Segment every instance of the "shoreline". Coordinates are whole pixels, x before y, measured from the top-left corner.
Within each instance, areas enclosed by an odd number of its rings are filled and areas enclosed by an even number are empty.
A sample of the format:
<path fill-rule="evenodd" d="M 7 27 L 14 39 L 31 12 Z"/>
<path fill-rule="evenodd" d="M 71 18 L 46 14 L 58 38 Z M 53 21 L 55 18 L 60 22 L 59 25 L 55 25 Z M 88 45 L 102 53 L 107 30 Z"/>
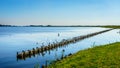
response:
<path fill-rule="evenodd" d="M 24 26 L 16 25 L 0 25 L 0 27 L 98 27 L 109 28 L 120 29 L 120 25 L 22 25 Z"/>
<path fill-rule="evenodd" d="M 48 66 L 48 68 L 85 68 L 89 67 L 96 68 L 96 67 L 100 68 L 98 67 L 107 68 L 105 67 L 109 68 L 113 67 L 114 68 L 120 68 L 120 56 L 119 58 L 120 54 L 120 42 L 117 42 L 113 43 L 100 46 L 94 46 L 91 48 L 87 48 L 89 49 L 82 50 L 78 52 L 63 59 L 59 61 L 57 61 Z"/>

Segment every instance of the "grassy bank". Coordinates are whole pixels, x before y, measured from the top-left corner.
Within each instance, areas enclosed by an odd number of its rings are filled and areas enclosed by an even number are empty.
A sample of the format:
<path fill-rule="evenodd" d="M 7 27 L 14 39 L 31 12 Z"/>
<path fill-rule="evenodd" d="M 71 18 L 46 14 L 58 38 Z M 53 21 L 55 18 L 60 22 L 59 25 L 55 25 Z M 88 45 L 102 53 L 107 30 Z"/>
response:
<path fill-rule="evenodd" d="M 116 43 L 109 44 L 101 46 L 95 46 L 95 47 L 80 51 L 75 54 L 72 55 L 67 57 L 60 61 L 58 61 L 55 63 L 50 65 L 48 68 L 120 68 L 120 42 L 116 42 Z"/>

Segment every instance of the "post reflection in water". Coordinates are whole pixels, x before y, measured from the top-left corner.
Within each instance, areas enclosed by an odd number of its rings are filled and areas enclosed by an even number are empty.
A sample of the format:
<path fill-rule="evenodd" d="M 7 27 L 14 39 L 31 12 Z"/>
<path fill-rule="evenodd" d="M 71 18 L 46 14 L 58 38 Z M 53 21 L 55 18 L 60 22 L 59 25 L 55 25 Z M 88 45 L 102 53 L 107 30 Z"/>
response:
<path fill-rule="evenodd" d="M 60 47 L 66 48 L 68 45 L 64 46 L 61 46 L 50 50 L 46 50 L 41 52 L 38 52 L 34 53 L 31 55 L 21 57 L 17 57 L 17 61 L 20 60 L 26 60 L 26 58 L 31 58 L 33 55 L 33 57 L 40 56 L 44 57 L 44 55 L 49 54 L 50 56 L 51 52 L 51 51 L 55 51 L 55 58 L 58 59 L 57 54 L 58 48 L 62 48 Z M 62 57 L 63 57 L 65 50 L 63 49 L 61 53 L 62 53 Z M 23 53 L 24 56 L 25 51 L 22 51 Z M 34 47 L 33 50 L 35 50 Z M 28 51 L 29 51 L 29 50 L 28 49 Z M 18 55 L 18 52 L 17 53 Z"/>

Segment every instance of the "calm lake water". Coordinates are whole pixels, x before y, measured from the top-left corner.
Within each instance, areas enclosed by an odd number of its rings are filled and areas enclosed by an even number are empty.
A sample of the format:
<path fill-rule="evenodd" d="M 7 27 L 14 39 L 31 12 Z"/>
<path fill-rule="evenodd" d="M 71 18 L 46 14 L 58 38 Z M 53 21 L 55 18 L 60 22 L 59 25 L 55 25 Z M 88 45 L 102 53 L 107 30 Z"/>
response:
<path fill-rule="evenodd" d="M 45 52 L 44 55 L 39 54 L 39 55 L 32 56 L 31 58 L 27 58 L 24 60 L 17 60 L 16 56 L 16 52 L 22 52 L 20 51 L 25 50 L 31 49 L 33 48 L 42 46 L 42 44 L 47 45 L 48 43 L 52 43 L 56 41 L 61 41 L 63 39 L 69 39 L 78 36 L 85 35 L 91 33 L 100 31 L 108 29 L 109 28 L 92 27 L 0 27 L 0 68 L 35 68 L 33 67 L 37 64 L 41 65 L 40 66 L 46 63 L 45 62 L 47 59 L 50 62 L 56 59 L 56 58 L 60 58 L 62 54 L 62 50 L 64 49 L 65 50 L 64 55 L 68 55 L 69 53 L 73 53 L 72 54 L 84 49 L 89 48 L 93 46 L 93 44 L 95 45 L 99 45 L 112 43 L 118 41 L 120 41 L 120 33 L 118 33 L 120 30 L 116 29 L 108 32 L 97 35 L 83 40 L 76 43 L 69 44 L 69 45 L 52 50 L 49 52 Z M 60 36 L 58 38 L 58 34 L 59 32 Z"/>

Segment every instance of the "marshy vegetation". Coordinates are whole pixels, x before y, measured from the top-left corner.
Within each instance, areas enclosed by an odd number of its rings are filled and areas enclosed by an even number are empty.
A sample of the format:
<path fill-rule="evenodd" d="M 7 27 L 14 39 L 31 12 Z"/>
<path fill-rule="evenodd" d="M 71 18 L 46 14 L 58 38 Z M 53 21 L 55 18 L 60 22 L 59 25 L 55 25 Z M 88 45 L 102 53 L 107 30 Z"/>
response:
<path fill-rule="evenodd" d="M 67 57 L 67 58 L 62 59 L 64 60 L 57 61 L 57 62 L 52 64 L 47 67 L 50 68 L 120 68 L 120 64 L 119 66 L 120 62 L 120 42 L 115 42 L 117 43 L 108 44 L 100 46 L 95 46 L 91 48 L 85 49 L 87 50 L 82 50 L 78 52 L 77 53 Z"/>

